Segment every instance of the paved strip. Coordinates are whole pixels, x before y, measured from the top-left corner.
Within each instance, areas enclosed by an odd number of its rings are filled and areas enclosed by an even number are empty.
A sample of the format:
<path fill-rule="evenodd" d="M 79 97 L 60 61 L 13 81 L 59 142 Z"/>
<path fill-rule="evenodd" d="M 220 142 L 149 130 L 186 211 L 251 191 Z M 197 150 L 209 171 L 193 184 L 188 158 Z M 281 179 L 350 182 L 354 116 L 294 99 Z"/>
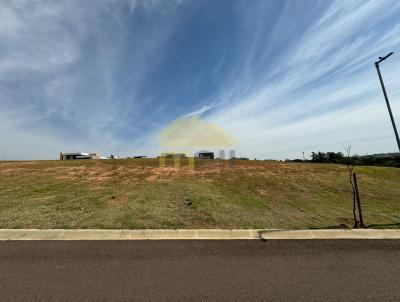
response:
<path fill-rule="evenodd" d="M 0 301 L 205 301 L 396 301 L 400 301 L 400 240 L 201 240 L 144 240 L 136 241 L 0 241 Z"/>
<path fill-rule="evenodd" d="M 141 230 L 119 230 L 63 229 L 0 229 L 0 241 L 9 240 L 213 240 L 239 240 L 264 239 L 262 240 L 277 239 L 400 239 L 400 229 L 359 229 L 311 230 L 280 230 L 248 229 L 203 229 L 155 230 L 151 229 Z"/>

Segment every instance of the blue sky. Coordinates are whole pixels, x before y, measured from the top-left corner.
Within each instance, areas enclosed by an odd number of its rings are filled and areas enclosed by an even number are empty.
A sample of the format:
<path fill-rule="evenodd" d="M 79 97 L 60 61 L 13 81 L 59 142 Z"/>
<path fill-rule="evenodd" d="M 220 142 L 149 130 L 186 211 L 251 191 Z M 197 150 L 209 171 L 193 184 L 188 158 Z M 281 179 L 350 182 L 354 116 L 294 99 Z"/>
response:
<path fill-rule="evenodd" d="M 307 155 L 313 151 L 343 151 L 343 144 L 351 144 L 355 153 L 396 152 L 396 143 L 373 63 L 377 58 L 391 51 L 396 53 L 382 65 L 382 71 L 397 123 L 400 128 L 400 1 L 195 1 L 111 0 L 41 1 L 3 0 L 0 6 L 0 157 L 8 159 L 56 159 L 59 151 L 96 151 L 103 154 L 136 155 L 140 154 L 157 155 L 160 150 L 157 134 L 177 118 L 196 115 L 223 128 L 236 140 L 236 155 L 259 159 L 270 158 L 301 158 L 303 150 Z"/>

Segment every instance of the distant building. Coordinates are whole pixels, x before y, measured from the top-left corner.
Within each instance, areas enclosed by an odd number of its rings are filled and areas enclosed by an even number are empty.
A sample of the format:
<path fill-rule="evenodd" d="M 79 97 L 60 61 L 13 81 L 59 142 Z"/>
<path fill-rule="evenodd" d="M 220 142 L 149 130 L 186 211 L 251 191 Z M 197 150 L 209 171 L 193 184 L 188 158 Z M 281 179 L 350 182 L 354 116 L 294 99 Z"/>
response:
<path fill-rule="evenodd" d="M 194 154 L 194 158 L 205 159 L 213 159 L 215 158 L 214 154 L 215 153 L 207 150 L 200 150 L 195 153 Z"/>
<path fill-rule="evenodd" d="M 89 155 L 91 154 L 79 152 L 69 153 L 60 152 L 60 160 L 68 160 L 85 159 L 91 159 L 93 158 Z"/>
<path fill-rule="evenodd" d="M 201 159 L 214 159 L 214 152 L 198 152 L 198 158 Z"/>
<path fill-rule="evenodd" d="M 162 154 L 158 157 L 171 158 L 185 158 L 186 156 L 186 154 L 184 153 L 160 153 Z"/>
<path fill-rule="evenodd" d="M 108 159 L 105 157 L 103 157 L 99 155 L 96 153 L 85 153 L 81 152 L 69 153 L 60 152 L 60 160 L 69 160 L 88 159 Z"/>
<path fill-rule="evenodd" d="M 106 159 L 106 157 L 103 157 L 96 153 L 89 153 L 89 155 L 91 158 L 92 159 Z"/>

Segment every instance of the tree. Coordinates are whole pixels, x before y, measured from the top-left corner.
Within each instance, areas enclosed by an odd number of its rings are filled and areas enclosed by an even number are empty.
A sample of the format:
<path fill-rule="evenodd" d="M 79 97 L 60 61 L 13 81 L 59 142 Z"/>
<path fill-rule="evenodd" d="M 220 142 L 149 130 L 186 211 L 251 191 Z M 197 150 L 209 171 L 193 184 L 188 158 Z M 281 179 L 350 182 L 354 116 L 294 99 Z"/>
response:
<path fill-rule="evenodd" d="M 318 153 L 312 152 L 311 157 L 312 157 L 312 161 L 315 162 L 322 163 L 327 161 L 327 157 L 326 153 L 321 152 L 319 151 Z"/>
<path fill-rule="evenodd" d="M 342 152 L 336 152 L 338 153 L 332 152 L 327 152 L 326 156 L 327 158 L 327 162 L 332 163 L 340 163 L 343 159 L 344 156 Z"/>
<path fill-rule="evenodd" d="M 346 152 L 346 158 L 344 162 L 345 162 L 348 172 L 349 181 L 352 189 L 353 212 L 354 224 L 354 228 L 358 228 L 358 222 L 356 214 L 356 193 L 354 184 L 353 179 L 353 169 L 354 167 L 352 161 L 352 157 L 350 156 L 351 152 L 351 145 L 346 145 L 348 146 L 344 146 L 344 148 Z"/>

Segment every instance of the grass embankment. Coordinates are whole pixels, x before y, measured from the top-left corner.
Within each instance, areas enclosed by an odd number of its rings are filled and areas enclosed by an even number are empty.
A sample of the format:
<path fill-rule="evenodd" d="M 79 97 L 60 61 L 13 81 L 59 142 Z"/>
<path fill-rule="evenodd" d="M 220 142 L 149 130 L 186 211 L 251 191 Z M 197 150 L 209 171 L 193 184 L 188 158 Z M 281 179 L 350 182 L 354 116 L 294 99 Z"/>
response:
<path fill-rule="evenodd" d="M 0 162 L 0 228 L 120 228 L 124 229 L 145 228 L 316 228 L 352 226 L 352 206 L 350 189 L 345 166 L 330 164 L 278 163 L 259 161 L 236 161 L 233 166 L 227 161 L 219 161 L 198 160 L 194 171 L 189 171 L 183 161 L 181 169 L 172 168 L 172 162 L 163 170 L 156 159 L 134 159 L 129 160 L 102 160 L 9 162 Z M 383 167 L 370 167 L 356 166 L 365 221 L 368 226 L 400 228 L 400 169 Z"/>

